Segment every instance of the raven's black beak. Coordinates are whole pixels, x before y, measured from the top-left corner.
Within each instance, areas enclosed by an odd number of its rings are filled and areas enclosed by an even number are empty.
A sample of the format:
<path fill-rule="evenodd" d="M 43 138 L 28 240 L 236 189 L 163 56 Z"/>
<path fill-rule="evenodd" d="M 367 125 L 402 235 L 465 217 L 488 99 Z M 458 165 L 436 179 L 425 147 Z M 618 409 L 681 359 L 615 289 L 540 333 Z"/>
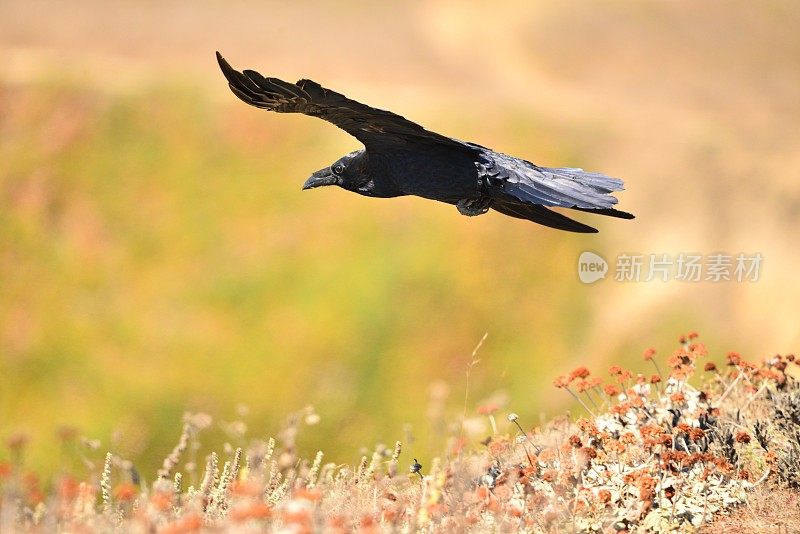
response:
<path fill-rule="evenodd" d="M 313 173 L 303 185 L 302 189 L 304 190 L 324 186 L 333 185 L 337 184 L 337 177 L 333 175 L 330 169 L 326 168 Z"/>

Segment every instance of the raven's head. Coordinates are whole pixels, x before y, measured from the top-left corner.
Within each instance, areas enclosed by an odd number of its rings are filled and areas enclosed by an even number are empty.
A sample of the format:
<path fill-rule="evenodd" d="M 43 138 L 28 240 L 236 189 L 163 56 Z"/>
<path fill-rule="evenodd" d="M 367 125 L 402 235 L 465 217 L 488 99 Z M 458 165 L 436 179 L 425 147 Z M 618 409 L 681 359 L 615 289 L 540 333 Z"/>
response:
<path fill-rule="evenodd" d="M 303 186 L 303 190 L 330 185 L 337 185 L 344 189 L 352 191 L 363 195 L 372 196 L 374 185 L 369 172 L 368 157 L 364 149 L 347 154 L 329 166 L 313 173 Z"/>

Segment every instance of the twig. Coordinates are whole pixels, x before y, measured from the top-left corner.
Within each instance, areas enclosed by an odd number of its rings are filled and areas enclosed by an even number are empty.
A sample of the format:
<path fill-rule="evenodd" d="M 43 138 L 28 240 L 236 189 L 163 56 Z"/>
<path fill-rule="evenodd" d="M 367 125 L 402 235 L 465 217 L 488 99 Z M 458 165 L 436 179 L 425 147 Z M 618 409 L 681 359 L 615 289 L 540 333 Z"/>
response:
<path fill-rule="evenodd" d="M 597 417 L 594 413 L 582 399 L 577 395 L 567 386 L 565 386 L 564 389 L 579 402 L 582 406 L 592 417 L 592 418 L 596 418 Z"/>
<path fill-rule="evenodd" d="M 477 353 L 488 336 L 488 332 L 486 332 L 481 339 L 472 352 L 471 357 L 471 362 L 468 364 L 466 374 L 466 381 L 464 402 L 462 420 L 459 435 L 459 440 L 463 439 L 464 429 L 464 422 L 466 419 L 471 370 L 481 360 L 476 358 Z"/>
<path fill-rule="evenodd" d="M 741 409 L 742 410 L 746 409 L 752 402 L 757 397 L 766 389 L 767 385 L 766 381 L 746 402 Z"/>
<path fill-rule="evenodd" d="M 715 404 L 715 407 L 719 407 L 724 399 L 726 398 L 735 386 L 740 380 L 743 375 L 744 374 L 740 371 L 736 378 L 734 379 L 719 399 L 718 398 Z"/>

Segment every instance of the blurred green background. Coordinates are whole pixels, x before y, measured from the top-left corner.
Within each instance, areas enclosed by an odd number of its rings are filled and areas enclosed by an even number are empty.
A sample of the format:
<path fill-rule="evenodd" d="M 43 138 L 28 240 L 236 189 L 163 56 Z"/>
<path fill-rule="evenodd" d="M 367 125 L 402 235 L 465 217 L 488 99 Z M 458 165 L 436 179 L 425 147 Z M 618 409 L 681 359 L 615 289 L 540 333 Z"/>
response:
<path fill-rule="evenodd" d="M 29 463 L 42 470 L 55 468 L 54 431 L 67 424 L 132 458 L 148 473 L 174 445 L 184 410 L 205 410 L 221 420 L 233 420 L 239 404 L 249 407 L 248 424 L 255 435 L 275 434 L 288 413 L 313 404 L 322 420 L 299 437 L 304 451 L 324 450 L 333 461 L 356 461 L 360 447 L 407 438 L 409 424 L 415 439 L 406 449 L 422 459 L 441 449 L 443 438 L 432 423 L 431 384 L 446 384 L 451 394 L 443 403 L 453 415 L 463 410 L 466 371 L 474 345 L 488 332 L 470 379 L 469 416 L 483 399 L 501 390 L 528 426 L 572 406 L 550 381 L 579 364 L 603 371 L 612 362 L 646 370 L 639 354 L 650 345 L 669 353 L 680 333 L 697 329 L 716 356 L 735 349 L 754 357 L 797 349 L 800 340 L 797 230 L 800 217 L 800 12 L 793 1 L 626 2 L 353 2 L 75 1 L 8 0 L 0 4 L 0 290 L 0 438 L 22 431 L 32 437 Z M 360 145 L 335 127 L 304 116 L 271 114 L 248 107 L 231 95 L 213 59 L 217 48 L 236 66 L 292 80 L 306 76 L 371 105 L 396 111 L 437 131 L 552 166 L 582 166 L 626 179 L 620 206 L 638 216 L 633 222 L 577 216 L 602 230 L 599 235 L 577 236 L 492 214 L 466 219 L 450 206 L 415 199 L 371 200 L 334 188 L 300 192 L 306 176 Z M 758 283 L 620 283 L 609 279 L 588 287 L 577 280 L 576 261 L 582 250 L 592 250 L 612 261 L 619 253 L 756 253 L 766 257 Z"/>

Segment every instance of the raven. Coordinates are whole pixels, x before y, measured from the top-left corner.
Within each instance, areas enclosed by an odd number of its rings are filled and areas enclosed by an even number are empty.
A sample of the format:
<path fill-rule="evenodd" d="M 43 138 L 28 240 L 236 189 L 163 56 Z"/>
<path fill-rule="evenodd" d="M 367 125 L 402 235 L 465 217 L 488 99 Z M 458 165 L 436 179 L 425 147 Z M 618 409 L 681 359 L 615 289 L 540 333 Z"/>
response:
<path fill-rule="evenodd" d="M 631 220 L 634 215 L 612 208 L 618 200 L 610 194 L 623 189 L 622 180 L 574 168 L 546 168 L 469 142 L 465 142 L 432 132 L 396 114 L 359 103 L 305 78 L 293 84 L 275 78 L 267 78 L 252 70 L 237 71 L 217 52 L 218 63 L 234 94 L 249 105 L 277 112 L 300 113 L 331 122 L 359 140 L 366 148 L 347 154 L 329 166 L 314 173 L 303 185 L 303 189 L 334 185 L 365 196 L 385 198 L 412 195 L 455 205 L 461 214 L 469 216 L 481 215 L 492 209 L 509 216 L 532 221 L 553 228 L 575 232 L 598 232 L 593 228 L 548 208 L 560 207 Z"/>

